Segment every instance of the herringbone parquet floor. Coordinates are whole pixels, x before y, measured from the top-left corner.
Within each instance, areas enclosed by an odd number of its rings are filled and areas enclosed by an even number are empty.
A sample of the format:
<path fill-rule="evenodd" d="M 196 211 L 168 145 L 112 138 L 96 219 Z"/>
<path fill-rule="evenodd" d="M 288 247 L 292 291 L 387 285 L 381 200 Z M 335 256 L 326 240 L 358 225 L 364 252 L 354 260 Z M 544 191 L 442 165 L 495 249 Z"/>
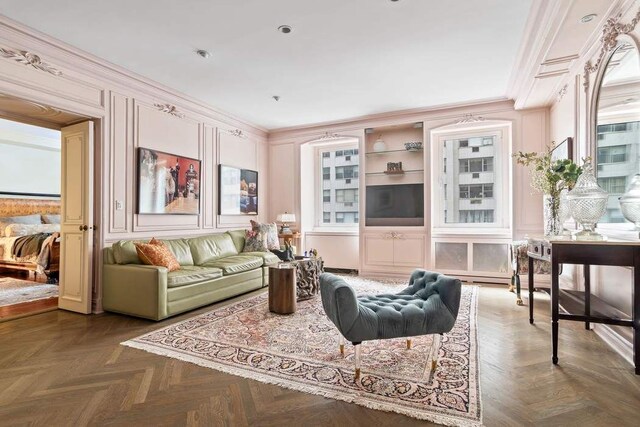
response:
<path fill-rule="evenodd" d="M 82 426 L 86 425 L 141 426 L 244 426 L 311 426 L 315 425 L 346 426 L 364 425 L 369 426 L 426 425 L 413 419 L 260 383 L 118 345 L 122 341 L 207 310 L 207 308 L 159 323 L 111 314 L 84 316 L 62 311 L 49 312 L 0 324 L 0 426 Z M 479 336 L 484 423 L 489 426 L 539 425 L 560 426 L 637 426 L 640 421 L 640 378 L 633 375 L 631 366 L 578 323 L 561 323 L 560 365 L 554 368 L 550 361 L 550 331 L 547 301 L 539 298 L 536 306 L 537 324 L 530 327 L 527 318 L 527 308 L 514 305 L 514 296 L 501 287 L 483 287 L 480 292 L 479 315 Z"/>

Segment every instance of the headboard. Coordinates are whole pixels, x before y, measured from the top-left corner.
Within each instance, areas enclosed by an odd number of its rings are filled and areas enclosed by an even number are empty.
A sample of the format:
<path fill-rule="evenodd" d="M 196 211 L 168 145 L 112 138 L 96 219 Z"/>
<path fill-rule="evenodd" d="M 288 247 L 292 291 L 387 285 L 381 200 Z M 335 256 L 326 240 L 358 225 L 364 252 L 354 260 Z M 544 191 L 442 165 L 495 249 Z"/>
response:
<path fill-rule="evenodd" d="M 8 198 L 0 198 L 0 217 L 9 216 L 15 216 L 37 214 L 60 214 L 61 208 L 60 200 L 32 199 Z"/>

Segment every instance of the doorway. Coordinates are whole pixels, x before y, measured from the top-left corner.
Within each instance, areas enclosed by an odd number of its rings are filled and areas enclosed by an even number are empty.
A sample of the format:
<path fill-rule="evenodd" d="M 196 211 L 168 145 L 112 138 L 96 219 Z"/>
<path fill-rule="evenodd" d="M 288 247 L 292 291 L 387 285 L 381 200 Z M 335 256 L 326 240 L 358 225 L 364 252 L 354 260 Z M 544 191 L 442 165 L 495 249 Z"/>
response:
<path fill-rule="evenodd" d="M 83 313 L 91 313 L 91 297 L 93 237 L 93 123 L 84 117 L 42 106 L 26 101 L 0 95 L 0 321 L 16 318 L 62 308 Z M 43 119 L 43 111 L 50 113 Z"/>

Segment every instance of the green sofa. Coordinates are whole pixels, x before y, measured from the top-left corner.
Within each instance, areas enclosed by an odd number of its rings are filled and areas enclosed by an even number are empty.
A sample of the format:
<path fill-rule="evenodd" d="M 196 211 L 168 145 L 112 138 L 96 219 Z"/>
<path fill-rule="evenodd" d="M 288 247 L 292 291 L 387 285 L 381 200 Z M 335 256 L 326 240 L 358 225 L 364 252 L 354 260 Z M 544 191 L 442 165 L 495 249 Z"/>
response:
<path fill-rule="evenodd" d="M 167 240 L 162 240 L 174 254 L 181 266 L 180 270 L 168 272 L 167 268 L 142 264 L 137 255 L 133 241 L 120 241 L 103 250 L 103 310 L 155 320 L 160 320 L 187 311 L 267 286 L 268 282 L 268 266 L 277 264 L 279 260 L 277 256 L 269 252 L 243 252 L 245 231 L 240 229 L 226 232 L 198 237 Z"/>

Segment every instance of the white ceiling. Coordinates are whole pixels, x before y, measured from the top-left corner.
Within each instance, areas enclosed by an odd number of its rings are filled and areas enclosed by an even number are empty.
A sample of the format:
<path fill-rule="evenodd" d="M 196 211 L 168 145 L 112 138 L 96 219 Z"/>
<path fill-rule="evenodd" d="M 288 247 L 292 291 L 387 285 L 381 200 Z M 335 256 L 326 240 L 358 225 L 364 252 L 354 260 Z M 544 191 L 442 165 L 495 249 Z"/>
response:
<path fill-rule="evenodd" d="M 532 0 L 402 0 L 395 2 L 383 0 L 59 0 L 0 0 L 0 10 L 7 16 L 102 58 L 192 96 L 213 106 L 268 129 L 337 120 L 383 112 L 504 97 Z M 279 34 L 275 29 L 282 24 L 292 25 L 294 31 L 288 35 Z M 206 60 L 193 53 L 200 48 L 209 50 L 213 56 Z M 272 99 L 273 94 L 282 97 L 278 103 Z"/>

